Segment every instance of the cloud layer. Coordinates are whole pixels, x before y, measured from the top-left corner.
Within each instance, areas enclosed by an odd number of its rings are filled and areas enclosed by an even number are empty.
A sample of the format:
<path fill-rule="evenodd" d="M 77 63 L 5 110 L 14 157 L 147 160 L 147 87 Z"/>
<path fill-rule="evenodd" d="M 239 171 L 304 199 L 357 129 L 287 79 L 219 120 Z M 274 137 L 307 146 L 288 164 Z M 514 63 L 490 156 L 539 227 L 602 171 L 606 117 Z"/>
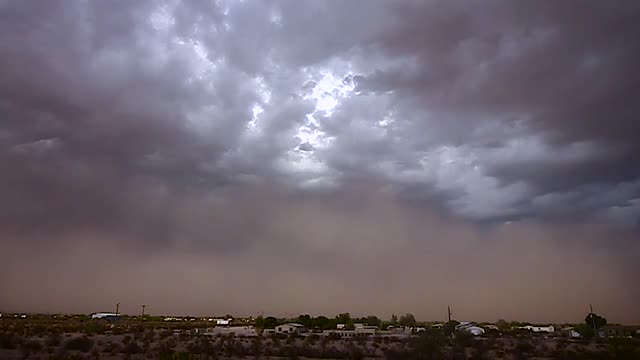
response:
<path fill-rule="evenodd" d="M 451 302 L 468 318 L 580 319 L 588 302 L 598 303 L 612 318 L 627 322 L 640 321 L 640 315 L 629 300 L 640 295 L 636 281 L 640 214 L 639 107 L 636 97 L 640 49 L 635 38 L 640 8 L 634 1 L 563 3 L 544 1 L 533 4 L 492 1 L 475 4 L 445 1 L 413 2 L 189 1 L 141 1 L 118 4 L 95 1 L 52 1 L 42 2 L 0 1 L 0 232 L 7 249 L 1 279 L 16 291 L 0 297 L 0 306 L 48 311 L 92 310 L 116 301 L 145 302 L 163 312 L 308 312 L 337 311 L 389 313 L 408 311 L 435 319 L 442 307 Z M 67 290 L 52 297 L 54 287 Z"/>

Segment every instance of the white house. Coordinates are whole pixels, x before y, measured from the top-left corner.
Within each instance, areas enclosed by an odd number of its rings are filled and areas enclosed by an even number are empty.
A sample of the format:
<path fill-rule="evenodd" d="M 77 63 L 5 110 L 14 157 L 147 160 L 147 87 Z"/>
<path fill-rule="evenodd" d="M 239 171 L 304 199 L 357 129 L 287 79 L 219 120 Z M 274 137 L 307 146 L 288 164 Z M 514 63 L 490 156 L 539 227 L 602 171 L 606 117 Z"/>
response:
<path fill-rule="evenodd" d="M 486 325 L 483 326 L 483 327 L 488 330 L 499 331 L 501 330 L 495 325 L 489 324 Z"/>
<path fill-rule="evenodd" d="M 286 324 L 280 325 L 276 327 L 276 333 L 283 334 L 294 334 L 298 335 L 306 332 L 306 330 L 304 326 L 300 324 L 294 323 L 290 323 Z"/>
<path fill-rule="evenodd" d="M 95 314 L 91 314 L 91 318 L 94 319 L 103 319 L 110 318 L 119 317 L 119 315 L 114 313 L 93 313 Z"/>
<path fill-rule="evenodd" d="M 553 333 L 555 330 L 553 326 L 534 326 L 528 325 L 526 326 L 518 327 L 518 329 L 528 330 L 534 332 L 542 332 Z"/>
<path fill-rule="evenodd" d="M 370 326 L 364 325 L 360 327 L 356 327 L 354 331 L 355 331 L 356 334 L 368 336 L 366 335 L 372 335 L 370 336 L 376 335 L 376 333 L 378 329 L 376 326 Z"/>
<path fill-rule="evenodd" d="M 475 336 L 482 335 L 486 332 L 483 328 L 476 326 L 471 323 L 467 322 L 461 322 L 460 324 L 456 325 L 455 329 L 457 331 L 470 333 Z"/>
<path fill-rule="evenodd" d="M 230 319 L 215 319 L 215 321 L 216 325 L 225 326 L 231 325 L 230 324 L 232 320 Z"/>

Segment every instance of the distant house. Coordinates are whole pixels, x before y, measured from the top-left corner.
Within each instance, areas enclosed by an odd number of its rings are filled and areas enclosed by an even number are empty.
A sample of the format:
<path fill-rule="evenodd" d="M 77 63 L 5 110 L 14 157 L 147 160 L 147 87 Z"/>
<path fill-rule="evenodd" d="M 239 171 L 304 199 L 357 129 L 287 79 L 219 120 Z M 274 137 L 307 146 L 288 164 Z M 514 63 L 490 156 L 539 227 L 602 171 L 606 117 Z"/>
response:
<path fill-rule="evenodd" d="M 358 334 L 361 335 L 365 335 L 365 336 L 369 335 L 372 336 L 377 334 L 378 328 L 377 326 L 369 326 L 365 325 L 360 327 L 356 327 L 354 331 Z"/>
<path fill-rule="evenodd" d="M 563 328 L 560 330 L 561 334 L 571 338 L 579 338 L 581 337 L 580 333 L 576 331 L 573 327 L 565 327 L 567 328 Z"/>
<path fill-rule="evenodd" d="M 91 319 L 99 319 L 112 320 L 116 320 L 121 318 L 119 314 L 102 312 L 104 313 L 95 313 L 91 314 Z"/>
<path fill-rule="evenodd" d="M 488 324 L 481 327 L 485 328 L 487 330 L 496 331 L 500 331 L 500 330 L 496 325 Z"/>
<path fill-rule="evenodd" d="M 299 335 L 307 332 L 305 327 L 303 325 L 295 323 L 289 323 L 287 324 L 279 325 L 276 329 L 276 333 L 281 334 L 294 334 Z"/>
<path fill-rule="evenodd" d="M 223 326 L 227 326 L 231 324 L 232 319 L 215 319 L 215 321 L 216 325 Z"/>
<path fill-rule="evenodd" d="M 526 325 L 528 326 L 517 327 L 517 329 L 526 330 L 538 333 L 539 332 L 553 333 L 555 330 L 553 326 L 536 326 Z"/>
<path fill-rule="evenodd" d="M 476 336 L 485 334 L 485 330 L 484 329 L 473 324 L 469 322 L 462 322 L 455 326 L 456 331 L 461 332 L 466 332 Z"/>

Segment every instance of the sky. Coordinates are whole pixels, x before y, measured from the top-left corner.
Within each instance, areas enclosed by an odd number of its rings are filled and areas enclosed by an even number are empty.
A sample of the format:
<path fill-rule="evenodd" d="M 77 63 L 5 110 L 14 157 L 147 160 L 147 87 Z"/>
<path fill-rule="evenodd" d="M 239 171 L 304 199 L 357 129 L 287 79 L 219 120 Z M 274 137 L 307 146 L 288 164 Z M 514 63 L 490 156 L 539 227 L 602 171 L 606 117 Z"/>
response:
<path fill-rule="evenodd" d="M 420 320 L 445 320 L 449 304 L 458 320 L 493 321 L 500 319 L 540 322 L 582 322 L 592 303 L 595 312 L 617 323 L 640 323 L 640 125 L 640 41 L 639 1 L 441 1 L 111 0 L 0 1 L 0 284 L 0 311 L 55 312 L 112 311 L 118 301 L 125 313 L 137 314 L 144 303 L 151 314 L 198 315 L 216 314 L 293 316 L 301 313 L 333 315 L 342 312 L 383 317 L 410 312 Z"/>

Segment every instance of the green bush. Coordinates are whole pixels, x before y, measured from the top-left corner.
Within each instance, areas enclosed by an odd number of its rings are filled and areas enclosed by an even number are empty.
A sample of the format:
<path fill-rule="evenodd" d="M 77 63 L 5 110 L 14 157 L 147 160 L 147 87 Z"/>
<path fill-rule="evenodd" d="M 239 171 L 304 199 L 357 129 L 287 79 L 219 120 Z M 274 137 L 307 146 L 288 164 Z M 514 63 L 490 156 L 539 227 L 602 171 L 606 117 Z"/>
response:
<path fill-rule="evenodd" d="M 27 353 L 36 353 L 40 352 L 43 348 L 43 347 L 42 343 L 38 340 L 34 339 L 31 339 L 23 343 L 21 347 L 22 350 Z"/>
<path fill-rule="evenodd" d="M 77 337 L 70 339 L 65 343 L 64 348 L 67 350 L 75 350 L 83 352 L 89 352 L 92 348 L 94 344 L 94 340 L 86 336 Z"/>
<path fill-rule="evenodd" d="M 77 354 L 72 354 L 68 355 L 53 355 L 48 358 L 48 360 L 83 360 L 85 359 L 81 356 Z"/>
<path fill-rule="evenodd" d="M 180 353 L 164 354 L 159 357 L 160 360 L 193 360 L 201 358 L 196 356 L 197 355 L 182 352 Z"/>
<path fill-rule="evenodd" d="M 52 333 L 54 334 L 49 334 L 49 335 L 45 341 L 46 346 L 55 347 L 59 346 L 62 342 L 62 335 L 61 335 L 57 333 Z"/>
<path fill-rule="evenodd" d="M 22 338 L 14 334 L 8 333 L 0 333 L 0 348 L 5 349 L 16 349 L 22 342 Z"/>

